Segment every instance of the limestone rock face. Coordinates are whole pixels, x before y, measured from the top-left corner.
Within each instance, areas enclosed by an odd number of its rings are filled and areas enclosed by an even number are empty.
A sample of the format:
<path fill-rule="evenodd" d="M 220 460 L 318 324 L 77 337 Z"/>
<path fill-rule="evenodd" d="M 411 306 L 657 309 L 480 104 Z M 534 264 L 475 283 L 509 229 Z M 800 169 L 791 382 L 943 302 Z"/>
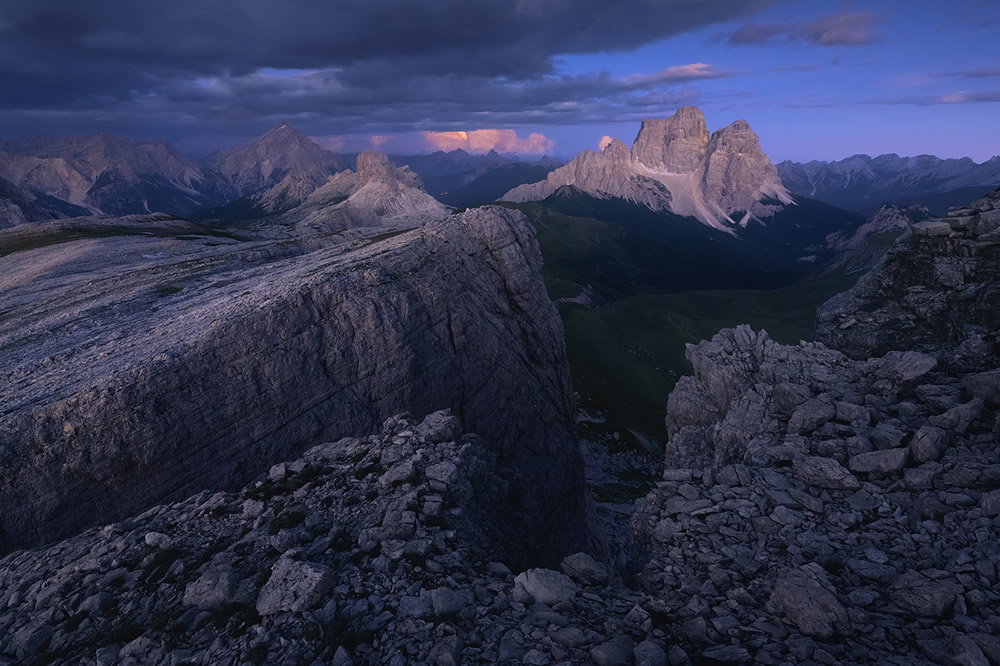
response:
<path fill-rule="evenodd" d="M 511 484 L 505 529 L 527 559 L 586 549 L 583 462 L 575 439 L 572 397 L 561 323 L 538 272 L 542 259 L 530 224 L 519 212 L 489 207 L 412 228 L 245 242 L 209 237 L 196 240 L 125 234 L 15 253 L 0 259 L 0 290 L 6 311 L 0 323 L 4 360 L 0 385 L 0 502 L 1 550 L 36 544 L 206 488 L 232 488 L 317 441 L 376 429 L 385 417 L 404 410 L 423 414 L 449 406 L 493 445 Z"/>
<path fill-rule="evenodd" d="M 709 133 L 704 116 L 698 108 L 688 106 L 680 108 L 674 115 L 664 119 L 643 119 L 640 130 L 633 144 L 631 151 L 632 158 L 650 169 L 678 173 L 691 173 L 701 167 L 706 157 L 709 145 Z"/>
<path fill-rule="evenodd" d="M 821 307 L 817 314 L 816 338 L 856 358 L 883 354 L 890 350 L 913 349 L 933 353 L 945 365 L 968 371 L 995 366 L 1000 358 L 1000 263 L 1000 190 L 944 218 L 914 223 L 911 232 L 898 240 L 874 269 L 860 279 L 853 289 L 836 296 Z"/>
<path fill-rule="evenodd" d="M 563 187 L 574 187 L 600 198 L 621 198 L 647 207 L 654 211 L 669 210 L 672 196 L 668 188 L 658 181 L 635 172 L 630 166 L 629 148 L 617 138 L 599 153 L 584 151 L 569 163 L 551 172 L 545 181 L 518 186 L 506 194 L 503 199 L 513 201 L 531 201 L 545 199 Z"/>
<path fill-rule="evenodd" d="M 759 139 L 745 120 L 739 120 L 713 133 L 708 146 L 701 191 L 706 202 L 727 215 L 738 211 L 762 216 L 766 216 L 767 209 L 760 203 L 764 198 L 777 200 L 785 205 L 792 200 L 780 182 L 776 169 L 761 149 Z"/>
<path fill-rule="evenodd" d="M 702 111 L 686 105 L 667 119 L 645 119 L 631 149 L 615 139 L 600 153 L 585 151 L 570 163 L 550 173 L 545 181 L 519 186 L 506 193 L 502 199 L 514 201 L 543 200 L 565 186 L 573 186 L 594 196 L 622 198 L 648 207 L 653 211 L 668 210 L 676 214 L 694 216 L 707 225 L 730 232 L 753 219 L 766 218 L 793 201 L 778 177 L 776 169 L 761 149 L 758 137 L 742 119 L 710 135 Z"/>

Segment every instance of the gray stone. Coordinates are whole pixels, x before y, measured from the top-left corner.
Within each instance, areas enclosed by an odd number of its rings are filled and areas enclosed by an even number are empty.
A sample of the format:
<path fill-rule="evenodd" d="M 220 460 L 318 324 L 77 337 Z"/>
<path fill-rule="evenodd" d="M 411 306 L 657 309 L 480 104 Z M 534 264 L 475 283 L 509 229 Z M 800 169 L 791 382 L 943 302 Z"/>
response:
<path fill-rule="evenodd" d="M 940 428 L 930 425 L 924 425 L 917 431 L 909 445 L 911 456 L 914 462 L 918 464 L 938 460 L 942 454 L 947 444 L 948 436 L 946 432 Z"/>
<path fill-rule="evenodd" d="M 172 543 L 171 539 L 165 534 L 157 532 L 150 532 L 145 535 L 144 540 L 147 546 L 154 548 L 165 550 L 171 547 Z"/>
<path fill-rule="evenodd" d="M 928 221 L 919 222 L 912 225 L 913 233 L 918 236 L 936 237 L 952 235 L 952 226 L 946 220 L 926 220 Z"/>
<path fill-rule="evenodd" d="M 603 564 L 598 562 L 591 556 L 583 552 L 579 552 L 568 556 L 561 562 L 560 567 L 564 573 L 580 583 L 602 585 L 606 584 L 609 579 L 608 568 Z"/>
<path fill-rule="evenodd" d="M 192 582 L 187 585 L 183 597 L 183 601 L 185 605 L 198 607 L 203 610 L 213 610 L 231 601 L 236 590 L 238 579 L 231 567 L 225 566 L 211 567 Z"/>
<path fill-rule="evenodd" d="M 815 564 L 809 564 L 790 571 L 778 580 L 767 603 L 768 611 L 782 614 L 804 634 L 821 638 L 830 638 L 837 631 L 836 626 L 841 623 L 846 623 L 848 618 L 846 610 L 837 599 L 822 568 Z"/>
<path fill-rule="evenodd" d="M 956 596 L 953 590 L 941 583 L 933 580 L 911 569 L 899 577 L 892 585 L 889 590 L 889 595 L 893 602 L 907 611 L 926 617 L 940 617 L 946 614 L 951 608 L 955 600 Z"/>
<path fill-rule="evenodd" d="M 667 654 L 664 649 L 658 642 L 647 640 L 636 645 L 634 652 L 636 666 L 667 666 L 668 661 Z"/>
<path fill-rule="evenodd" d="M 957 666 L 991 666 L 989 661 L 977 643 L 971 637 L 959 634 L 956 634 L 952 640 L 951 647 L 952 645 L 951 658 Z"/>
<path fill-rule="evenodd" d="M 458 616 L 464 610 L 473 604 L 471 594 L 468 590 L 462 591 L 458 591 L 445 587 L 440 587 L 431 590 L 431 600 L 435 617 L 441 618 Z"/>
<path fill-rule="evenodd" d="M 26 623 L 10 636 L 6 651 L 13 652 L 19 660 L 24 663 L 33 662 L 42 652 L 55 632 L 54 628 L 47 623 L 43 617 L 38 617 Z"/>
<path fill-rule="evenodd" d="M 814 456 L 807 456 L 794 461 L 793 470 L 795 476 L 808 484 L 822 488 L 842 490 L 857 490 L 862 486 L 857 478 L 833 459 Z"/>
<path fill-rule="evenodd" d="M 906 465 L 909 459 L 909 448 L 903 448 L 889 449 L 858 454 L 850 458 L 849 465 L 852 472 L 860 474 L 888 474 L 900 472 Z"/>
<path fill-rule="evenodd" d="M 427 619 L 432 616 L 433 612 L 432 602 L 429 596 L 421 595 L 416 596 L 404 596 L 400 598 L 397 611 L 401 617 L 408 618 L 423 619 Z"/>
<path fill-rule="evenodd" d="M 590 651 L 590 657 L 596 666 L 625 666 L 635 663 L 635 645 L 631 638 L 624 635 L 620 635 L 600 645 L 593 647 Z"/>
<path fill-rule="evenodd" d="M 578 589 L 576 584 L 566 575 L 548 569 L 536 568 L 521 573 L 515 579 L 515 588 L 520 588 L 537 602 L 551 606 L 560 603 L 572 600 L 576 595 Z"/>
<path fill-rule="evenodd" d="M 835 417 L 836 409 L 832 404 L 818 399 L 810 399 L 798 407 L 792 414 L 788 424 L 788 433 L 800 434 L 812 432 Z"/>
<path fill-rule="evenodd" d="M 414 466 L 412 462 L 408 460 L 397 463 L 379 477 L 379 483 L 384 487 L 389 487 L 414 480 Z"/>
<path fill-rule="evenodd" d="M 744 647 L 731 645 L 719 645 L 708 648 L 702 652 L 703 658 L 716 662 L 729 663 L 740 663 L 750 661 L 750 654 Z"/>
<path fill-rule="evenodd" d="M 335 579 L 331 571 L 326 567 L 308 562 L 295 560 L 282 556 L 272 567 L 270 578 L 261 590 L 256 603 L 257 612 L 263 617 L 284 611 L 300 612 L 316 606 L 332 588 Z"/>
<path fill-rule="evenodd" d="M 1000 490 L 992 490 L 994 491 L 984 492 L 980 499 L 980 506 L 986 515 L 993 517 L 1000 516 Z"/>

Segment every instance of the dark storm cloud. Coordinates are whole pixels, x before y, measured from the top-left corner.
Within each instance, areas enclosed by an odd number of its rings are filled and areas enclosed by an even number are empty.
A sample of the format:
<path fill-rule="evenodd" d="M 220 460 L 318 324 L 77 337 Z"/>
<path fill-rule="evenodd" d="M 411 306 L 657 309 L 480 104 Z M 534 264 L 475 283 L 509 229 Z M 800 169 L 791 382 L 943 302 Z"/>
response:
<path fill-rule="evenodd" d="M 723 74 L 706 66 L 688 65 L 654 74 L 616 79 L 606 74 L 575 76 L 557 72 L 553 60 L 558 55 L 621 51 L 702 26 L 753 15 L 773 0 L 634 0 L 614 3 L 606 0 L 411 0 L 180 0 L 158 3 L 145 0 L 4 0 L 0 16 L 0 121 L 30 123 L 30 119 L 72 118 L 85 122 L 119 122 L 129 127 L 181 127 L 198 122 L 269 124 L 275 118 L 331 118 L 336 126 L 355 122 L 409 127 L 429 122 L 456 123 L 483 116 L 539 120 L 538 109 L 554 118 L 592 112 L 602 94 L 611 106 L 638 104 L 645 92 Z M 262 76 L 261 68 L 316 72 L 287 78 Z M 580 105 L 576 111 L 558 105 L 571 100 Z"/>
<path fill-rule="evenodd" d="M 804 42 L 811 45 L 824 46 L 857 46 L 873 44 L 881 40 L 874 32 L 874 26 L 879 20 L 876 14 L 867 11 L 846 13 L 821 17 L 808 22 L 766 23 L 752 23 L 746 24 L 724 38 L 731 45 L 764 45 L 782 41 L 793 42 Z"/>

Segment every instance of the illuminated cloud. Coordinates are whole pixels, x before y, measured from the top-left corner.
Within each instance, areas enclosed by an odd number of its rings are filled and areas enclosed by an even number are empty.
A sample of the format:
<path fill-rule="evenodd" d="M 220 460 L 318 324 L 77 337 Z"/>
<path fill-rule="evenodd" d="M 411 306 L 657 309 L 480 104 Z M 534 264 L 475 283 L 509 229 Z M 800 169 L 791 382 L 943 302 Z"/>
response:
<path fill-rule="evenodd" d="M 341 151 L 345 145 L 345 138 L 338 136 L 324 136 L 319 137 L 312 137 L 315 142 L 322 147 L 328 150 L 335 152 Z"/>
<path fill-rule="evenodd" d="M 603 151 L 605 147 L 607 147 L 613 140 L 612 136 L 604 135 L 600 140 L 598 145 L 600 150 Z"/>
<path fill-rule="evenodd" d="M 431 149 L 446 151 L 461 149 L 471 153 L 486 153 L 492 150 L 502 153 L 510 153 L 542 155 L 551 152 L 555 142 L 541 133 L 533 133 L 525 138 L 519 137 L 513 129 L 480 129 L 468 131 L 421 132 Z"/>
<path fill-rule="evenodd" d="M 388 141 L 389 141 L 389 137 L 385 135 L 372 135 L 370 138 L 370 142 L 373 147 L 377 149 Z"/>

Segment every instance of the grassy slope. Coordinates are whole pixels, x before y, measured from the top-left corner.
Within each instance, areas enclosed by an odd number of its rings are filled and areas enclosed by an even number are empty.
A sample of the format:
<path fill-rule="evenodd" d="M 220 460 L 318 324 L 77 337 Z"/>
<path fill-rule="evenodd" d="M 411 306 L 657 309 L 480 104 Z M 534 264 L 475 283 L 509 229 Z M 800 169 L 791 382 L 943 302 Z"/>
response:
<path fill-rule="evenodd" d="M 712 264 L 702 253 L 688 254 L 684 246 L 640 236 L 614 224 L 558 213 L 538 204 L 504 204 L 524 211 L 533 221 L 544 258 L 543 272 L 552 300 L 578 295 L 584 286 L 590 287 L 605 303 L 597 308 L 586 308 L 565 302 L 559 306 L 565 324 L 567 348 L 575 389 L 580 395 L 580 405 L 592 413 L 600 410 L 607 419 L 604 429 L 625 433 L 630 427 L 663 442 L 665 438 L 664 416 L 667 397 L 677 379 L 691 370 L 684 356 L 685 344 L 710 338 L 721 329 L 745 323 L 767 330 L 771 337 L 785 344 L 811 338 L 816 308 L 828 298 L 850 287 L 860 274 L 846 276 L 842 271 L 773 289 L 741 289 L 742 271 L 720 276 L 727 288 L 674 291 L 665 288 L 678 273 L 690 271 L 697 264 Z M 707 266 L 711 273 L 719 267 Z"/>
<path fill-rule="evenodd" d="M 790 344 L 810 339 L 817 306 L 835 294 L 850 287 L 858 276 L 837 275 L 772 290 L 709 290 L 637 295 L 592 310 L 573 305 L 560 305 L 566 331 L 567 347 L 575 389 L 580 395 L 581 406 L 589 411 L 602 410 L 607 414 L 609 429 L 623 431 L 626 426 L 642 431 L 661 441 L 666 437 L 663 419 L 667 397 L 677 379 L 692 370 L 684 356 L 685 344 L 710 338 L 721 329 L 747 323 L 757 329 L 765 329 L 774 340 Z"/>

